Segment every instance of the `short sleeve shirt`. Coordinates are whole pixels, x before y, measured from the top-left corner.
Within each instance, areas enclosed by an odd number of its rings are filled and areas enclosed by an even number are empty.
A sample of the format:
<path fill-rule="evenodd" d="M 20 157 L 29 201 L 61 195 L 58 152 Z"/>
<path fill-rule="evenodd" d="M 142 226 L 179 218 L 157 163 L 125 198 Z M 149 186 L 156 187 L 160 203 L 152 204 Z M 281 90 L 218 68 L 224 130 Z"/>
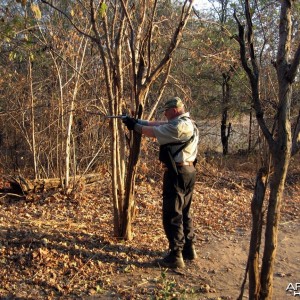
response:
<path fill-rule="evenodd" d="M 194 123 L 190 118 L 189 113 L 185 113 L 181 115 L 168 121 L 168 123 L 158 126 L 153 127 L 154 133 L 160 145 L 171 143 L 178 143 L 187 141 L 194 135 L 193 140 L 181 151 L 174 157 L 175 162 L 192 162 L 196 159 L 198 150 L 198 143 L 199 139 L 198 134 L 198 130 Z M 183 145 L 175 145 L 171 147 L 173 153 Z"/>

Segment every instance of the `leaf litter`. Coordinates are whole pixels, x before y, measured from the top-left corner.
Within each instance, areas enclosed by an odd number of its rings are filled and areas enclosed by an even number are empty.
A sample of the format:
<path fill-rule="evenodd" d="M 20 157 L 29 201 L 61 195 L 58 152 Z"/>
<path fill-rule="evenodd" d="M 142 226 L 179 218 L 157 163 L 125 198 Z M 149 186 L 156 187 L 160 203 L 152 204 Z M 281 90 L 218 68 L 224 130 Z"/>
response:
<path fill-rule="evenodd" d="M 133 224 L 133 241 L 123 241 L 113 236 L 113 211 L 108 189 L 110 182 L 106 177 L 98 186 L 87 186 L 75 195 L 67 197 L 56 191 L 48 191 L 41 194 L 31 194 L 24 198 L 1 198 L 0 215 L 0 298 L 5 299 L 89 299 L 92 297 L 98 299 L 234 299 L 226 296 L 217 296 L 216 289 L 200 270 L 213 277 L 216 272 L 196 263 L 188 264 L 183 271 L 174 271 L 160 268 L 154 261 L 166 253 L 168 244 L 164 235 L 161 219 L 161 176 L 157 169 L 154 178 L 150 176 L 138 178 L 136 189 L 136 215 Z M 194 195 L 193 214 L 197 241 L 196 245 L 200 252 L 203 245 L 211 241 L 218 243 L 225 239 L 234 241 L 251 227 L 250 205 L 254 186 L 253 172 L 237 171 L 202 163 L 200 166 Z M 299 181 L 299 169 L 288 177 L 284 201 L 282 209 L 282 221 L 294 221 L 299 219 L 299 204 L 300 200 Z M 203 259 L 210 260 L 211 253 L 201 253 Z"/>

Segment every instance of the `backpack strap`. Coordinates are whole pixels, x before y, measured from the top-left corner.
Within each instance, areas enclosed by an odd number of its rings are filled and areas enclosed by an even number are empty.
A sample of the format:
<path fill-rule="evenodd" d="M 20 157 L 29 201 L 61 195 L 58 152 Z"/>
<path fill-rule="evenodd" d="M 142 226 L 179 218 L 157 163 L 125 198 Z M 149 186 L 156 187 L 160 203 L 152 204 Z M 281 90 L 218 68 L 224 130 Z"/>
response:
<path fill-rule="evenodd" d="M 171 154 L 173 158 L 185 148 L 194 140 L 195 136 L 195 126 L 197 126 L 195 122 L 189 117 L 186 116 L 181 119 L 189 119 L 191 120 L 194 127 L 193 134 L 190 138 L 190 139 L 184 142 L 177 142 L 165 144 L 162 146 L 175 146 L 182 145 L 182 147 L 178 147 L 180 148 L 176 150 L 175 153 Z"/>
<path fill-rule="evenodd" d="M 189 145 L 193 140 L 195 136 L 194 137 L 194 133 L 192 136 L 188 141 L 184 142 L 184 143 L 180 148 L 176 150 L 174 154 L 171 155 L 174 157 L 181 151 Z"/>
<path fill-rule="evenodd" d="M 179 142 L 164 144 L 163 146 L 174 146 L 183 145 L 178 149 L 172 154 L 171 152 L 171 154 L 173 158 L 181 151 L 185 148 L 193 141 L 195 136 L 194 133 L 193 134 L 190 138 L 190 139 L 184 142 Z"/>

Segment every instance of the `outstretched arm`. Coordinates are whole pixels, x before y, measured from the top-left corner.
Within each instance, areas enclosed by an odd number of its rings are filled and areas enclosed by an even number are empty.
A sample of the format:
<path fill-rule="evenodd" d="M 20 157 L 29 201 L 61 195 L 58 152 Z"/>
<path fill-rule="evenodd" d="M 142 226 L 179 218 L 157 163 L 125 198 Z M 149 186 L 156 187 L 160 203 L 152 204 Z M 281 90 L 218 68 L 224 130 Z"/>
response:
<path fill-rule="evenodd" d="M 137 123 L 134 128 L 134 130 L 149 137 L 155 137 L 155 136 L 153 128 L 154 127 L 169 123 L 166 121 L 152 121 L 142 120 L 138 119 Z"/>
<path fill-rule="evenodd" d="M 137 119 L 138 124 L 145 126 L 158 126 L 168 123 L 167 121 L 151 121 L 138 119 L 138 121 Z"/>
<path fill-rule="evenodd" d="M 146 136 L 151 137 L 155 137 L 154 131 L 153 128 L 155 126 L 141 126 L 143 125 L 136 124 L 134 130 L 135 130 L 140 133 L 145 135 Z"/>
<path fill-rule="evenodd" d="M 154 128 L 155 127 L 169 123 L 166 121 L 153 121 L 141 120 L 139 119 L 137 120 L 133 118 L 127 117 L 123 119 L 123 123 L 126 125 L 129 130 L 133 130 L 141 134 L 143 134 L 149 137 L 155 137 Z"/>

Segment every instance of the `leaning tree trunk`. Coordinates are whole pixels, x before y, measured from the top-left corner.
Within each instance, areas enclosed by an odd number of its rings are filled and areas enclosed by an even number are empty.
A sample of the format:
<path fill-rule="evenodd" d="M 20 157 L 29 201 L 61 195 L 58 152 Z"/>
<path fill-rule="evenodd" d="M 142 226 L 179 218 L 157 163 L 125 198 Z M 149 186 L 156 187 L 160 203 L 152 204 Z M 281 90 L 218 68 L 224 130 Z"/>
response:
<path fill-rule="evenodd" d="M 265 244 L 261 273 L 261 286 L 259 300 L 267 299 L 272 299 L 273 291 L 273 278 L 274 268 L 277 246 L 278 228 L 280 217 L 280 211 L 282 200 L 284 188 L 285 181 L 290 158 L 290 147 L 289 150 L 282 151 L 282 153 L 278 153 L 274 160 L 274 172 L 271 179 L 270 184 L 270 194 L 268 208 L 266 228 L 265 237 Z M 291 145 L 291 143 L 287 143 Z"/>
<path fill-rule="evenodd" d="M 265 238 L 265 245 L 261 275 L 261 286 L 260 299 L 271 299 L 273 290 L 273 273 L 277 244 L 278 227 L 280 216 L 280 211 L 284 188 L 286 177 L 291 156 L 292 144 L 292 136 L 290 118 L 290 113 L 292 94 L 292 82 L 287 75 L 289 70 L 288 57 L 285 49 L 290 42 L 289 38 L 291 33 L 291 7 L 287 4 L 282 6 L 281 21 L 281 28 L 284 32 L 280 39 L 281 43 L 279 49 L 276 66 L 277 70 L 277 75 L 279 87 L 278 124 L 277 137 L 276 141 L 270 149 L 272 156 L 274 172 L 270 184 L 270 193 Z"/>
<path fill-rule="evenodd" d="M 258 171 L 254 193 L 251 205 L 252 217 L 252 227 L 250 243 L 248 260 L 249 280 L 249 299 L 258 299 L 260 288 L 259 258 L 260 250 L 262 233 L 263 219 L 263 203 L 265 195 L 268 173 L 267 169 L 263 167 Z"/>

